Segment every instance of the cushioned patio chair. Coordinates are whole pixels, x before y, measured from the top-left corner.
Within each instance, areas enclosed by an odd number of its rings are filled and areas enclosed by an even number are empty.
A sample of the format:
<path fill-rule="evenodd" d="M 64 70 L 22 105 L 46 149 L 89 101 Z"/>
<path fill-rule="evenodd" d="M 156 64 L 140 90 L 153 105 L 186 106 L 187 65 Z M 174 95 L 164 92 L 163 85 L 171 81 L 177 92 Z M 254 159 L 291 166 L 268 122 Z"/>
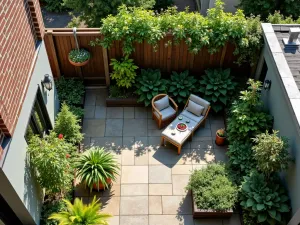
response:
<path fill-rule="evenodd" d="M 152 119 L 154 119 L 157 123 L 160 130 L 163 126 L 164 126 L 168 125 L 172 120 L 176 118 L 178 110 L 178 107 L 174 100 L 171 98 L 166 94 L 160 94 L 153 97 L 152 102 Z"/>
<path fill-rule="evenodd" d="M 211 107 L 209 102 L 193 94 L 191 94 L 181 114 L 187 117 L 191 120 L 195 121 L 197 124 L 197 126 L 195 127 L 193 132 L 201 125 L 205 126 L 206 119 L 210 110 Z"/>

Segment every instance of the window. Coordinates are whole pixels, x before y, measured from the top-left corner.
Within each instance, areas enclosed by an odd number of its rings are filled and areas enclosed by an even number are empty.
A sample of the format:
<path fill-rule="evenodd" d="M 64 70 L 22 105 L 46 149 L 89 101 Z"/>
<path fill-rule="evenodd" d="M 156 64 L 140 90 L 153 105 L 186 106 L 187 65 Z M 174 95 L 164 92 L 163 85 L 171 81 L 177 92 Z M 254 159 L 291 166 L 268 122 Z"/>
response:
<path fill-rule="evenodd" d="M 259 80 L 262 82 L 264 82 L 265 79 L 268 71 L 268 67 L 266 63 L 265 58 L 264 61 L 260 76 Z"/>
<path fill-rule="evenodd" d="M 1 129 L 0 130 L 0 146 L 1 146 L 4 140 L 5 136 Z"/>
<path fill-rule="evenodd" d="M 36 97 L 29 120 L 25 136 L 26 141 L 28 142 L 32 136 L 37 134 L 41 137 L 43 137 L 52 128 L 51 124 L 43 98 L 40 89 L 38 89 Z"/>
<path fill-rule="evenodd" d="M 1 194 L 0 195 L 0 225 L 22 225 L 21 221 L 20 221 L 16 215 L 7 203 Z"/>

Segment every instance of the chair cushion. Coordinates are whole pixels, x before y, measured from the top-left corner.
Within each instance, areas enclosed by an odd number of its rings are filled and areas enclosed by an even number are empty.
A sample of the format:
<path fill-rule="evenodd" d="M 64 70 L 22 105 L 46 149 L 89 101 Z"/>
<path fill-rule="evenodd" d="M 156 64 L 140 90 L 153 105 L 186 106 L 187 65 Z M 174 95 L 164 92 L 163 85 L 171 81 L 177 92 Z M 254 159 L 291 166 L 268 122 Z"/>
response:
<path fill-rule="evenodd" d="M 202 117 L 202 115 L 198 117 L 199 116 L 197 116 L 192 113 L 191 113 L 185 109 L 185 110 L 182 111 L 181 115 L 182 115 L 189 118 L 190 119 L 196 122 L 197 122 L 198 125 L 202 120 L 204 117 L 203 115 Z"/>
<path fill-rule="evenodd" d="M 171 117 L 176 114 L 176 112 L 170 105 L 169 107 L 162 110 L 160 112 L 162 115 L 162 120 L 165 120 Z M 154 114 L 158 119 L 159 117 L 159 115 L 155 110 Z"/>
<path fill-rule="evenodd" d="M 205 115 L 208 108 L 209 105 L 210 107 L 210 103 L 207 101 L 195 95 L 191 94 L 189 99 L 194 102 L 204 107 L 204 110 L 202 111 L 202 115 Z"/>
<path fill-rule="evenodd" d="M 187 106 L 186 110 L 194 114 L 199 117 L 200 117 L 202 112 L 204 109 L 204 107 L 190 100 L 189 99 L 188 108 Z"/>
<path fill-rule="evenodd" d="M 169 107 L 169 98 L 167 94 L 165 97 L 161 98 L 161 99 L 154 102 L 155 107 L 160 111 L 164 109 Z"/>

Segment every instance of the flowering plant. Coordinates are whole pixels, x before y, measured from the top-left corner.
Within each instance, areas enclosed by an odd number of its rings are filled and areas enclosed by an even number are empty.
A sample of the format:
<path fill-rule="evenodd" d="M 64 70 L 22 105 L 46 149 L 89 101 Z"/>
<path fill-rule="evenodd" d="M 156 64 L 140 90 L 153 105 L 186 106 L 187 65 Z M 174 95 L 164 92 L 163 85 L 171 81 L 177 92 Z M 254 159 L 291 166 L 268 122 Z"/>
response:
<path fill-rule="evenodd" d="M 90 54 L 87 50 L 83 49 L 74 49 L 70 51 L 69 55 L 69 59 L 73 62 L 77 63 L 81 63 L 86 61 L 89 60 L 90 56 Z"/>
<path fill-rule="evenodd" d="M 220 137 L 225 137 L 226 136 L 226 132 L 224 128 L 217 130 L 217 135 Z"/>

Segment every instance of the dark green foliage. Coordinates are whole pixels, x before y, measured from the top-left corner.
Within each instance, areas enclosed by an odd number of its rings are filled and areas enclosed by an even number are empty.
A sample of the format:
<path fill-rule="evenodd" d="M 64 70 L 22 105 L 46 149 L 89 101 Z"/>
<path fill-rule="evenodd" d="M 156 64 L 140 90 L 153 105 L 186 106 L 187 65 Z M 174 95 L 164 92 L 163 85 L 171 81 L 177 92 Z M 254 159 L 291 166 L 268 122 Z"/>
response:
<path fill-rule="evenodd" d="M 70 8 L 74 10 L 75 12 L 80 14 L 79 17 L 80 21 L 82 21 L 89 27 L 100 27 L 102 23 L 101 20 L 111 14 L 116 15 L 118 7 L 124 4 L 128 6 L 133 6 L 142 7 L 146 9 L 151 9 L 155 3 L 155 0 L 103 0 L 91 1 L 89 2 L 85 0 L 64 0 L 65 5 Z"/>
<path fill-rule="evenodd" d="M 229 145 L 227 153 L 229 160 L 227 164 L 230 174 L 230 176 L 234 182 L 238 185 L 240 185 L 243 178 L 243 176 L 249 175 L 252 170 L 257 168 L 256 167 L 256 162 L 254 159 L 253 155 L 252 146 L 250 143 L 246 143 L 235 141 Z"/>
<path fill-rule="evenodd" d="M 251 14 L 256 15 L 260 15 L 264 20 L 270 14 L 268 13 L 273 13 L 276 9 L 277 4 L 277 0 L 254 0 L 256 1 L 250 0 L 241 0 L 239 6 L 242 10 L 243 9 L 246 16 L 250 16 Z"/>
<path fill-rule="evenodd" d="M 61 103 L 64 102 L 66 102 L 68 106 L 73 105 L 80 104 L 82 99 L 82 97 L 84 94 L 84 86 L 82 80 L 72 78 L 66 79 L 62 76 L 57 80 L 56 79 L 55 84 L 58 92 L 58 96 Z"/>
<path fill-rule="evenodd" d="M 127 90 L 125 90 L 120 87 L 119 87 L 115 85 L 110 85 L 109 88 L 109 95 L 110 93 L 109 97 L 112 98 L 126 98 L 131 94 L 127 92 L 129 91 Z"/>
<path fill-rule="evenodd" d="M 230 69 L 223 70 L 221 69 L 209 69 L 204 71 L 207 74 L 202 76 L 200 82 L 200 91 L 203 95 L 201 96 L 212 104 L 211 105 L 212 109 L 216 112 L 218 112 L 226 107 L 229 102 L 230 101 L 233 94 L 236 86 L 237 86 L 237 83 L 233 81 L 234 77 L 230 75 Z"/>
<path fill-rule="evenodd" d="M 159 12 L 163 9 L 164 10 L 168 8 L 169 7 L 174 5 L 174 1 L 172 0 L 156 0 L 156 2 L 153 9 Z"/>
<path fill-rule="evenodd" d="M 287 16 L 291 16 L 295 19 L 299 19 L 297 21 L 297 23 L 300 23 L 300 5 L 298 0 L 284 0 L 284 2 L 281 6 L 282 12 Z"/>
<path fill-rule="evenodd" d="M 249 85 L 248 90 L 242 91 L 239 99 L 233 103 L 230 114 L 228 119 L 227 132 L 227 136 L 230 141 L 239 140 L 244 141 L 251 138 L 260 133 L 270 129 L 272 126 L 272 117 L 268 114 L 262 111 L 262 102 L 260 99 L 261 82 L 249 79 L 248 83 Z"/>
<path fill-rule="evenodd" d="M 187 189 L 193 191 L 193 193 L 197 207 L 201 209 L 206 209 L 223 210 L 232 209 L 237 199 L 237 189 L 233 183 L 229 180 L 224 165 L 220 164 L 210 164 L 205 168 L 200 170 L 196 170 L 192 173 Z"/>
<path fill-rule="evenodd" d="M 189 76 L 189 71 L 187 70 L 181 73 L 178 73 L 174 71 L 172 72 L 171 79 L 167 81 L 168 93 L 175 101 L 177 103 L 186 103 L 186 102 L 188 98 L 196 89 L 197 80 L 192 76 Z"/>
<path fill-rule="evenodd" d="M 67 9 L 63 4 L 63 0 L 45 0 L 43 1 L 47 4 L 46 5 L 45 7 L 47 11 L 56 12 L 61 12 L 66 10 Z"/>
<path fill-rule="evenodd" d="M 163 79 L 161 79 L 161 75 L 160 70 L 156 69 L 156 70 L 149 69 L 145 70 L 141 69 L 141 75 L 137 77 L 136 82 L 136 89 L 137 87 L 136 93 L 139 97 L 138 101 L 140 102 L 144 102 L 146 106 L 150 105 L 151 102 L 153 97 L 161 93 L 165 93 L 166 91 L 166 81 Z"/>
<path fill-rule="evenodd" d="M 80 122 L 82 117 L 83 117 L 84 113 L 84 109 L 83 108 L 72 105 L 70 105 L 69 108 L 72 113 L 79 119 L 79 123 Z"/>
<path fill-rule="evenodd" d="M 248 211 L 249 215 L 256 224 L 268 224 L 272 225 L 277 224 L 286 224 L 285 216 L 290 210 L 288 203 L 289 199 L 287 194 L 285 190 L 280 183 L 279 178 L 275 177 L 271 177 L 270 180 L 266 180 L 266 177 L 262 174 L 257 173 L 259 172 L 253 172 L 250 176 L 244 177 L 244 181 L 242 184 L 240 197 L 241 203 L 242 208 L 246 211 Z"/>

